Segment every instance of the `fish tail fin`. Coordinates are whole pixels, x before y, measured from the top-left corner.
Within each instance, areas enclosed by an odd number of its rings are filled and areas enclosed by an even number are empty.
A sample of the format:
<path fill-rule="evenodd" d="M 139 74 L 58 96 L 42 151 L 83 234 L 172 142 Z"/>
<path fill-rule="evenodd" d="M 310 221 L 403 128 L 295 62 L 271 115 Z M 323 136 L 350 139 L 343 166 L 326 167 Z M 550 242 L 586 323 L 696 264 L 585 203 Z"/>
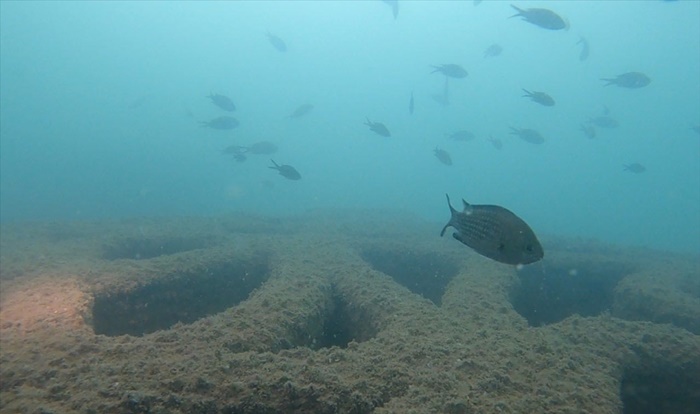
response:
<path fill-rule="evenodd" d="M 447 224 L 442 228 L 440 235 L 442 237 L 445 233 L 448 227 L 452 226 L 453 220 L 453 219 L 458 212 L 454 209 L 452 205 L 448 194 L 446 194 L 446 197 L 451 214 L 451 217 Z"/>
<path fill-rule="evenodd" d="M 526 89 L 522 88 L 522 90 L 527 94 L 522 96 L 524 97 L 530 97 L 532 96 L 532 92 L 531 92 Z"/>
<path fill-rule="evenodd" d="M 511 4 L 511 7 L 517 11 L 517 12 L 519 12 L 514 15 L 509 17 L 511 18 L 516 17 L 524 15 L 522 14 L 524 10 L 516 6 Z"/>
<path fill-rule="evenodd" d="M 607 82 L 604 86 L 609 86 L 613 84 L 614 84 L 614 79 L 608 78 L 601 78 L 600 80 Z"/>
<path fill-rule="evenodd" d="M 271 166 L 268 168 L 275 169 L 279 169 L 279 166 L 274 160 L 270 159 L 270 160 L 274 165 L 275 166 Z"/>

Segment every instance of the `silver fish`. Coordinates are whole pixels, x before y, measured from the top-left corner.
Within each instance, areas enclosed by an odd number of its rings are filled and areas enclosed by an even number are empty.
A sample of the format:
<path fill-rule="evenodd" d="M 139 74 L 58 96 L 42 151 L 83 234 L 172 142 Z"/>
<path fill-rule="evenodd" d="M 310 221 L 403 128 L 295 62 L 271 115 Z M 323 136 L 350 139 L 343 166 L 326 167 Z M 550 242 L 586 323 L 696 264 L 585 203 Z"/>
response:
<path fill-rule="evenodd" d="M 497 205 L 471 205 L 463 200 L 463 211 L 459 212 L 453 208 L 448 195 L 446 195 L 448 204 L 451 214 L 451 218 L 441 231 L 442 237 L 449 226 L 458 230 L 452 234 L 454 238 L 484 256 L 499 262 L 514 265 L 525 265 L 541 260 L 544 256 L 543 248 L 532 230 L 523 220 L 507 209 Z"/>

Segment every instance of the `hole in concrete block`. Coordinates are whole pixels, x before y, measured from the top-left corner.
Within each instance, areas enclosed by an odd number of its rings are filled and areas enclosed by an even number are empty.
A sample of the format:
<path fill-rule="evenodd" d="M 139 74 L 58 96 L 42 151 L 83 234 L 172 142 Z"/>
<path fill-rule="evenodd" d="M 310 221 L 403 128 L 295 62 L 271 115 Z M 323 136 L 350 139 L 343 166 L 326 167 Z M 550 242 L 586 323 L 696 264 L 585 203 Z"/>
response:
<path fill-rule="evenodd" d="M 344 299 L 341 295 L 334 293 L 332 301 L 332 306 L 324 321 L 322 330 L 312 343 L 312 348 L 316 349 L 321 348 L 328 348 L 334 346 L 345 348 L 352 340 L 359 343 L 370 339 L 375 336 L 377 332 L 371 321 L 363 311 L 348 303 Z"/>
<path fill-rule="evenodd" d="M 210 240 L 194 238 L 166 237 L 160 238 L 127 238 L 118 240 L 103 246 L 103 252 L 102 257 L 107 260 L 130 259 L 136 260 L 147 259 L 165 255 L 170 255 L 182 252 L 208 247 L 213 244 Z"/>
<path fill-rule="evenodd" d="M 637 368 L 625 370 L 621 385 L 620 396 L 623 403 L 623 414 L 695 414 L 699 412 L 700 406 L 700 371 L 697 366 L 695 368 L 674 366 L 663 364 L 657 364 L 652 368 Z"/>
<path fill-rule="evenodd" d="M 521 315 L 526 318 L 530 326 L 540 326 L 558 322 L 572 315 L 577 314 L 584 316 L 595 316 L 609 309 L 612 305 L 614 294 L 614 288 L 623 277 L 631 271 L 626 266 L 615 263 L 573 263 L 567 266 L 559 264 L 552 266 L 526 266 L 519 273 L 521 283 L 511 295 L 511 301 L 516 311 Z"/>
<path fill-rule="evenodd" d="M 361 253 L 362 258 L 375 269 L 390 276 L 395 280 L 413 292 L 427 298 L 439 306 L 446 287 L 450 280 L 457 275 L 459 268 L 456 262 L 436 253 L 412 252 L 400 252 L 384 250 L 366 250 Z"/>
<path fill-rule="evenodd" d="M 171 275 L 125 292 L 98 295 L 94 301 L 92 319 L 94 333 L 112 336 L 127 334 L 138 336 L 158 330 L 166 329 L 177 323 L 191 323 L 203 317 L 223 311 L 245 300 L 253 290 L 260 286 L 269 276 L 269 265 L 267 256 L 259 255 L 253 259 L 233 261 L 210 265 L 200 270 Z"/>

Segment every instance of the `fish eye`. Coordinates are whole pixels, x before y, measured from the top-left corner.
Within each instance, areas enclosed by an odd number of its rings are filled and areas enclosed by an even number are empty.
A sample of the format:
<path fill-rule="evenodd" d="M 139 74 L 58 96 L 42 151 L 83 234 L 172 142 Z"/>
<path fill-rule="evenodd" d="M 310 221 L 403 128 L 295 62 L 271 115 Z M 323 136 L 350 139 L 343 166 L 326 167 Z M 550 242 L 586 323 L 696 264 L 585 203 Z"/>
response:
<path fill-rule="evenodd" d="M 526 249 L 528 252 L 532 252 L 533 250 L 533 249 L 532 245 L 528 245 L 527 244 Z"/>

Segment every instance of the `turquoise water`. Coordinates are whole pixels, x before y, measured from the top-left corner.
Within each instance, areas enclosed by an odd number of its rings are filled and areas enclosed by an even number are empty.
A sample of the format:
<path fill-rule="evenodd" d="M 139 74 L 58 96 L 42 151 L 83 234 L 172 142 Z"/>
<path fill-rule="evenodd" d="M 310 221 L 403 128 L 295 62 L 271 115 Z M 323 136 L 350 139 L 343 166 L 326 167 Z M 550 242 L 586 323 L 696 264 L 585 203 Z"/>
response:
<path fill-rule="evenodd" d="M 691 128 L 700 126 L 700 1 L 515 2 L 520 7 L 547 7 L 568 20 L 569 30 L 549 31 L 515 18 L 509 2 L 484 1 L 477 5 L 470 1 L 399 2 L 397 19 L 385 2 L 6 2 L 0 3 L 0 217 L 1 221 L 103 219 L 137 216 L 208 215 L 240 211 L 279 215 L 326 207 L 401 209 L 438 223 L 435 236 L 449 216 L 444 194 L 476 204 L 499 204 L 525 219 L 538 234 L 556 234 L 679 251 L 700 252 L 700 135 Z M 280 150 L 273 155 L 250 155 L 244 163 L 220 152 L 229 145 L 248 145 L 261 140 L 274 142 Z M 646 73 L 652 83 L 638 90 L 608 86 L 601 79 L 632 71 Z M 449 105 L 440 104 L 445 78 L 430 65 L 460 64 L 470 76 L 448 81 Z M 616 129 L 597 128 L 596 138 L 588 139 L 579 126 L 606 113 L 620 123 Z M 241 124 L 231 131 L 212 130 L 198 124 L 223 115 L 233 115 Z M 303 179 L 290 182 L 269 168 L 270 159 L 296 167 Z M 511 127 L 537 129 L 546 142 L 537 146 L 509 134 Z M 522 88 L 549 93 L 557 104 L 548 108 L 523 98 Z M 215 107 L 206 96 L 212 93 L 228 95 L 238 108 L 230 114 Z M 368 119 L 386 124 L 392 137 L 378 136 L 363 124 Z M 477 138 L 459 143 L 445 134 L 469 129 Z M 432 153 L 436 146 L 449 152 L 454 165 L 442 165 Z M 268 31 L 284 40 L 288 49 L 281 53 L 267 40 Z M 286 117 L 307 102 L 315 107 L 298 120 Z M 623 166 L 636 162 L 647 167 L 640 175 L 623 170 Z M 484 51 L 494 43 L 504 48 L 500 56 L 484 57 Z M 590 55 L 581 61 L 581 36 L 590 44 Z M 488 142 L 489 136 L 503 141 L 501 151 Z M 413 93 L 415 105 L 413 115 L 407 107 Z"/>

